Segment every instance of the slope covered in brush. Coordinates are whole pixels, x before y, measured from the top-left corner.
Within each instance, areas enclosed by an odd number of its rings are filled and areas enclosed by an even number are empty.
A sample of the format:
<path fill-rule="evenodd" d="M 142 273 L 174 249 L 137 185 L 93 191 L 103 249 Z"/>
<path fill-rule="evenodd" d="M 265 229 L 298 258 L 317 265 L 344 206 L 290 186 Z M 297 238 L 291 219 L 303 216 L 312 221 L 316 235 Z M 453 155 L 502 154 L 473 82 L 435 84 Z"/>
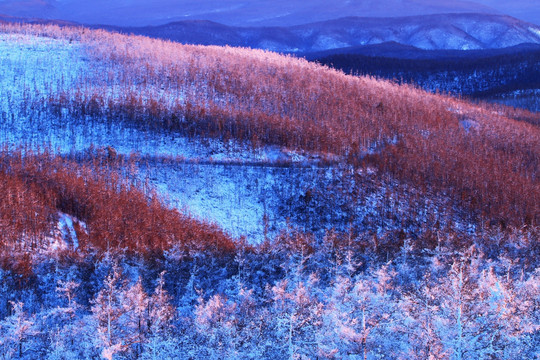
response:
<path fill-rule="evenodd" d="M 147 255 L 160 253 L 174 247 L 188 251 L 198 250 L 211 252 L 218 251 L 223 255 L 234 249 L 234 244 L 228 236 L 213 226 L 195 220 L 163 205 L 154 194 L 148 194 L 136 184 L 128 181 L 116 168 L 121 164 L 109 164 L 110 159 L 95 157 L 91 160 L 77 163 L 47 154 L 35 155 L 18 152 L 10 153 L 2 151 L 0 155 L 0 191 L 3 195 L 0 205 L 0 223 L 3 231 L 0 240 L 0 252 L 13 254 L 59 248 L 88 252 L 124 252 Z M 70 225 L 65 226 L 66 217 Z"/>
<path fill-rule="evenodd" d="M 352 165 L 371 164 L 419 188 L 437 189 L 453 196 L 459 204 L 469 207 L 474 217 L 497 222 L 520 224 L 538 222 L 540 198 L 538 172 L 539 128 L 520 119 L 535 123 L 535 115 L 503 109 L 498 111 L 473 105 L 450 98 L 429 94 L 417 89 L 367 77 L 354 77 L 301 60 L 262 51 L 234 48 L 189 46 L 141 37 L 126 36 L 102 31 L 37 26 L 20 28 L 6 25 L 4 32 L 25 32 L 39 36 L 55 37 L 78 43 L 86 57 L 85 71 L 79 71 L 70 83 L 53 80 L 45 92 L 28 83 L 25 93 L 31 105 L 82 116 L 103 116 L 110 119 L 183 133 L 189 136 L 215 137 L 250 141 L 253 145 L 276 145 L 300 150 L 330 153 L 342 157 Z"/>

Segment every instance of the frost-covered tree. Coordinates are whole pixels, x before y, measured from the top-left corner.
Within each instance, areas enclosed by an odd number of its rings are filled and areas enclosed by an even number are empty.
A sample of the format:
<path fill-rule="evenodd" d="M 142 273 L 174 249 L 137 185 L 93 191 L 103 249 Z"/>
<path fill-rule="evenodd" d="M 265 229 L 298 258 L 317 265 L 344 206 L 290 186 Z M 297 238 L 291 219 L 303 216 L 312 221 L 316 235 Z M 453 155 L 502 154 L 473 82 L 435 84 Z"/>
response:
<path fill-rule="evenodd" d="M 61 343 L 65 343 L 67 347 L 73 347 L 79 340 L 76 335 L 79 332 L 74 329 L 79 313 L 82 309 L 75 299 L 75 293 L 80 284 L 72 280 L 65 281 L 59 280 L 56 287 L 56 292 L 60 298 L 62 305 L 58 306 L 42 311 L 41 315 L 41 325 L 44 331 L 55 329 L 55 333 L 62 336 L 57 337 L 56 343 L 50 345 L 54 347 Z"/>
<path fill-rule="evenodd" d="M 540 269 L 537 269 L 528 276 L 523 278 L 516 282 L 514 287 L 516 296 L 514 305 L 517 310 L 517 314 L 522 318 L 522 325 L 519 336 L 521 348 L 521 353 L 528 358 L 535 359 L 540 357 Z"/>
<path fill-rule="evenodd" d="M 272 318 L 279 355 L 282 358 L 295 359 L 310 358 L 316 356 L 318 346 L 317 342 L 316 333 L 321 325 L 323 310 L 323 304 L 315 297 L 314 289 L 318 279 L 314 276 L 310 276 L 307 281 L 291 282 L 287 280 L 280 281 L 276 285 L 272 287 L 272 297 L 273 307 L 270 314 Z"/>
<path fill-rule="evenodd" d="M 419 289 L 403 296 L 399 302 L 399 311 L 400 326 L 407 340 L 401 354 L 403 358 L 422 360 L 439 360 L 448 359 L 450 353 L 445 350 L 437 326 L 438 325 L 435 316 L 438 311 L 439 302 L 436 294 L 432 291 L 431 287 L 424 283 Z"/>
<path fill-rule="evenodd" d="M 223 295 L 215 294 L 206 301 L 201 297 L 195 311 L 195 324 L 197 332 L 200 336 L 198 346 L 199 356 L 206 356 L 211 359 L 226 358 L 232 358 L 237 356 L 235 346 L 234 338 L 236 334 L 236 320 L 233 315 L 235 311 L 236 304 L 230 301 Z"/>
<path fill-rule="evenodd" d="M 175 337 L 164 338 L 160 336 L 154 336 L 150 337 L 148 341 L 144 347 L 144 351 L 139 359 L 146 360 L 174 360 L 184 358 L 187 354 L 183 350 L 179 343 L 178 339 L 173 338 Z"/>
<path fill-rule="evenodd" d="M 354 328 L 358 326 L 358 320 L 352 316 L 354 305 L 351 298 L 351 292 L 353 287 L 351 279 L 347 277 L 337 277 L 335 280 L 323 311 L 321 328 L 317 334 L 319 347 L 318 350 L 318 355 L 327 359 L 335 359 L 342 358 L 349 354 L 356 338 L 356 332 Z"/>
<path fill-rule="evenodd" d="M 270 315 L 266 308 L 260 307 L 253 290 L 249 290 L 241 287 L 235 297 L 236 301 L 233 315 L 236 320 L 235 325 L 236 336 L 234 338 L 234 346 L 241 358 L 246 359 L 251 359 L 256 360 L 264 357 L 266 345 L 265 332 L 268 328 L 267 323 Z"/>
<path fill-rule="evenodd" d="M 5 359 L 33 359 L 38 356 L 39 342 L 37 338 L 38 332 L 34 316 L 30 316 L 24 311 L 22 302 L 11 302 L 12 308 L 12 315 L 0 322 L 0 349 L 2 349 L 0 355 Z"/>
<path fill-rule="evenodd" d="M 147 337 L 150 331 L 149 326 L 149 301 L 148 296 L 143 288 L 141 278 L 131 287 L 124 289 L 122 296 L 123 313 L 120 318 L 124 338 L 123 341 L 125 345 L 131 347 L 135 358 L 139 357 L 142 351 L 142 346 L 146 343 Z"/>
<path fill-rule="evenodd" d="M 433 288 L 434 294 L 439 300 L 439 310 L 435 315 L 436 327 L 438 334 L 442 340 L 445 351 L 449 354 L 449 358 L 453 360 L 462 360 L 472 355 L 477 347 L 478 337 L 478 333 L 475 322 L 476 315 L 472 306 L 475 301 L 474 287 L 478 269 L 464 261 L 456 261 L 453 264 L 447 276 L 440 279 L 438 284 Z"/>
<path fill-rule="evenodd" d="M 92 315 L 95 321 L 97 342 L 101 351 L 101 357 L 111 360 L 116 353 L 125 352 L 131 343 L 132 339 L 127 333 L 121 321 L 126 309 L 123 303 L 124 300 L 123 295 L 126 286 L 125 281 L 122 277 L 120 269 L 115 265 L 111 272 L 105 279 L 102 289 L 93 301 L 92 309 Z"/>
<path fill-rule="evenodd" d="M 72 324 L 65 325 L 56 331 L 49 331 L 50 342 L 47 351 L 47 360 L 69 360 L 73 359 L 82 360 L 92 360 L 101 357 L 101 350 L 98 336 L 95 331 L 97 325 L 94 318 L 90 315 L 86 315 L 76 319 Z"/>
<path fill-rule="evenodd" d="M 349 334 L 353 343 L 353 348 L 352 353 L 360 355 L 365 359 L 390 352 L 394 353 L 399 351 L 400 342 L 397 339 L 399 333 L 398 322 L 396 321 L 397 307 L 394 295 L 396 292 L 394 281 L 396 273 L 387 266 L 389 265 L 383 265 L 370 276 L 360 276 L 355 280 L 353 288 L 351 292 L 351 302 L 353 307 L 350 316 L 357 322 L 353 332 Z"/>
<path fill-rule="evenodd" d="M 148 314 L 146 318 L 148 326 L 148 333 L 144 343 L 142 359 L 173 359 L 179 356 L 181 348 L 178 340 L 174 338 L 172 331 L 173 329 L 172 322 L 176 314 L 174 309 L 171 303 L 172 299 L 165 288 L 164 273 L 163 271 L 158 278 L 157 285 L 152 296 L 148 298 Z"/>
<path fill-rule="evenodd" d="M 149 332 L 154 336 L 164 336 L 169 335 L 172 328 L 172 321 L 175 316 L 175 311 L 172 305 L 172 297 L 170 296 L 165 288 L 164 272 L 162 272 L 157 281 L 157 285 L 152 295 L 148 300 L 148 312 Z"/>

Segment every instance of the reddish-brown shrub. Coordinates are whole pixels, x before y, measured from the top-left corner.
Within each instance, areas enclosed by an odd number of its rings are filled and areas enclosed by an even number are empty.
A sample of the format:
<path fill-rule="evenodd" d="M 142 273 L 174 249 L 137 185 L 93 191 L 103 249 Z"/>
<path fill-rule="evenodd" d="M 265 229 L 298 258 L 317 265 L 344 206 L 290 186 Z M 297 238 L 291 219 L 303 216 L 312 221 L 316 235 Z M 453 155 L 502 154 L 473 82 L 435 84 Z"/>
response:
<path fill-rule="evenodd" d="M 1 244 L 3 249 L 29 250 L 38 246 L 42 248 L 50 245 L 50 237 L 59 211 L 75 217 L 86 224 L 86 230 L 79 226 L 75 227 L 81 249 L 88 250 L 150 254 L 166 250 L 175 245 L 187 253 L 194 251 L 204 251 L 216 254 L 229 254 L 236 248 L 231 238 L 214 226 L 191 218 L 162 204 L 153 194 L 145 194 L 121 176 L 111 167 L 97 167 L 90 161 L 80 164 L 46 154 L 36 155 L 27 154 L 23 157 L 20 152 L 15 154 L 0 153 L 0 188 L 5 195 L 0 201 L 0 219 L 8 225 L 2 227 Z"/>

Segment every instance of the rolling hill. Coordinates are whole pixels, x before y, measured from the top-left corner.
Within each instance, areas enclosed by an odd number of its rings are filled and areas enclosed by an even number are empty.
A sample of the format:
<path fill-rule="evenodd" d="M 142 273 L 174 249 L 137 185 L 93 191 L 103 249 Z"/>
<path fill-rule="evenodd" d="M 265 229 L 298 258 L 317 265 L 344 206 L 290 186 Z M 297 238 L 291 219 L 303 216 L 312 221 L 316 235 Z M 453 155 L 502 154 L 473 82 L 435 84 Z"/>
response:
<path fill-rule="evenodd" d="M 302 59 L 262 50 L 214 46 L 186 45 L 169 41 L 86 28 L 48 25 L 0 24 L 0 215 L 0 352 L 5 358 L 92 359 L 196 359 L 379 358 L 402 359 L 508 358 L 512 360 L 537 357 L 540 342 L 539 313 L 540 130 L 538 114 L 508 107 L 474 103 L 367 76 L 354 76 Z"/>
<path fill-rule="evenodd" d="M 513 119 L 530 119 L 534 125 L 534 115 L 520 115 L 507 109 L 500 113 L 451 98 L 427 94 L 422 91 L 366 77 L 353 77 L 306 61 L 259 50 L 194 46 L 78 28 L 36 26 L 27 28 L 38 34 L 44 33 L 60 39 L 39 43 L 39 47 L 58 46 L 63 50 L 51 53 L 70 59 L 71 67 L 53 72 L 38 64 L 39 72 L 25 73 L 30 77 L 20 77 L 16 67 L 6 72 L 5 82 L 14 79 L 19 86 L 4 88 L 7 109 L 14 109 L 16 98 L 22 96 L 27 106 L 54 114 L 76 118 L 115 119 L 132 127 L 183 134 L 189 138 L 216 138 L 226 142 L 233 140 L 254 147 L 276 147 L 305 153 L 326 154 L 325 158 L 354 165 L 371 165 L 408 183 L 450 193 L 462 199 L 461 205 L 480 217 L 493 222 L 512 223 L 537 222 L 538 212 L 536 165 L 538 127 Z M 14 66 L 34 67 L 33 62 L 44 64 L 46 53 L 38 52 L 18 64 L 18 53 L 12 53 Z M 167 151 L 161 155 L 184 156 L 185 146 Z M 86 141 L 74 138 L 74 150 L 83 151 Z M 153 148 L 137 145 L 145 157 L 154 155 Z M 118 145 L 126 156 L 134 149 L 122 142 Z M 7 139 L 36 137 L 6 133 Z M 4 26 L 6 32 L 19 31 L 19 26 Z M 503 198 L 498 196 L 496 189 L 507 188 Z M 142 135 L 132 135 L 132 141 L 144 141 Z M 22 44 L 37 40 L 21 38 Z M 54 136 L 48 143 L 59 143 Z M 45 60 L 53 64 L 58 60 Z M 471 128 L 463 123 L 475 125 Z"/>

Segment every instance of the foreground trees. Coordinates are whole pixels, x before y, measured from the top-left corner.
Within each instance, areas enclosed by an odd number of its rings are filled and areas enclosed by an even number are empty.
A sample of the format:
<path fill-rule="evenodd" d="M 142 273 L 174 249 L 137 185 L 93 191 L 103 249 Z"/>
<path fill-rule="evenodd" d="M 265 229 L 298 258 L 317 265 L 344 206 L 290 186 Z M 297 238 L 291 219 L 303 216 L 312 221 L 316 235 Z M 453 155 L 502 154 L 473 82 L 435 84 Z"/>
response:
<path fill-rule="evenodd" d="M 311 255 L 292 271 L 284 271 L 283 257 L 301 259 L 301 248 L 266 247 L 264 252 L 242 249 L 227 271 L 216 261 L 199 262 L 193 258 L 165 258 L 163 263 L 149 262 L 129 256 L 104 257 L 101 261 L 91 256 L 68 261 L 57 256 L 52 261 L 57 270 L 51 275 L 45 266 L 35 267 L 35 278 L 21 287 L 10 278 L 18 276 L 8 270 L 3 273 L 2 284 L 6 290 L 1 293 L 2 301 L 10 298 L 8 313 L 0 320 L 1 348 L 3 356 L 14 359 L 168 359 L 181 358 L 204 359 L 381 359 L 520 359 L 537 357 L 540 346 L 538 258 L 534 255 L 526 263 L 520 259 L 509 261 L 508 255 L 489 259 L 477 245 L 464 252 L 448 252 L 441 249 L 433 256 L 405 247 L 406 260 L 400 252 L 394 258 L 377 260 L 376 253 L 369 266 L 342 262 L 329 269 L 326 262 L 327 244 L 312 247 Z M 191 269 L 195 260 L 199 270 L 180 276 L 161 272 L 161 268 Z M 41 293 L 45 281 L 58 284 L 55 294 Z M 351 241 L 351 235 L 333 233 L 334 240 Z M 264 269 L 274 269 L 266 277 L 253 276 Z M 35 255 L 34 264 L 51 260 Z M 41 302 L 30 301 L 37 297 L 43 298 Z"/>

